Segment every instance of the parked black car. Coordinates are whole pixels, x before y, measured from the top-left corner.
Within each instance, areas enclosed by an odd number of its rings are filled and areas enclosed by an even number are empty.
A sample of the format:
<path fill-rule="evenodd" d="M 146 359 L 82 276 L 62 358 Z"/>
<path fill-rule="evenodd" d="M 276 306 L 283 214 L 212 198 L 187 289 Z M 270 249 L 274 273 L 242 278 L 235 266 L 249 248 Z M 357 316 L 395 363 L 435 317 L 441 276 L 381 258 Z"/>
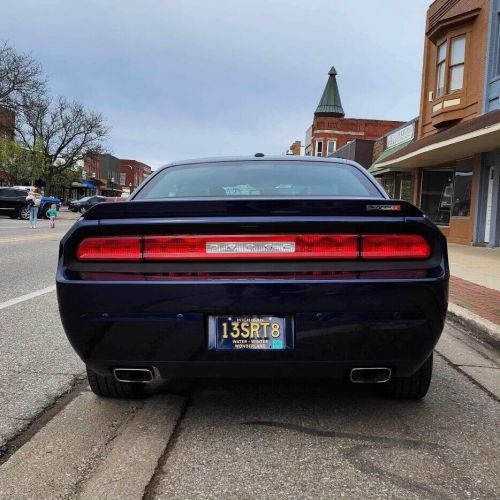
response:
<path fill-rule="evenodd" d="M 364 167 L 348 160 L 285 156 L 277 157 L 226 158 L 177 162 L 157 170 L 125 203 L 101 203 L 76 222 L 62 240 L 57 275 L 57 291 L 62 322 L 70 342 L 85 363 L 91 389 L 100 396 L 139 397 L 149 382 L 163 379 L 213 377 L 328 377 L 378 385 L 389 397 L 417 399 L 426 395 L 432 376 L 433 351 L 443 328 L 447 309 L 449 273 L 446 242 L 442 233 L 420 210 L 407 202 L 391 199 Z"/>
<path fill-rule="evenodd" d="M 71 211 L 84 213 L 93 206 L 99 203 L 105 202 L 107 197 L 101 196 L 86 196 L 78 200 L 70 201 L 68 207 Z"/>
<path fill-rule="evenodd" d="M 25 220 L 29 220 L 29 207 L 26 198 L 28 193 L 28 189 L 24 187 L 0 187 L 0 215 L 8 215 L 14 218 L 19 218 Z M 46 213 L 52 204 L 55 204 L 58 210 L 62 204 L 60 198 L 43 196 L 41 202 L 38 214 L 39 219 L 43 217 L 47 218 Z"/>

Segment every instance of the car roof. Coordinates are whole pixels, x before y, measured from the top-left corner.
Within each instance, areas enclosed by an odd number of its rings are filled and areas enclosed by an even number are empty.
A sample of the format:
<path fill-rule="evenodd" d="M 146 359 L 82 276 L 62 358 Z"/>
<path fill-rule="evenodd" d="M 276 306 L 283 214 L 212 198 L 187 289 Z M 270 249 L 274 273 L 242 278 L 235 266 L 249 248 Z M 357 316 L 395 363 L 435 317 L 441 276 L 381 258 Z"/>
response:
<path fill-rule="evenodd" d="M 212 157 L 198 158 L 175 161 L 164 165 L 158 168 L 155 173 L 168 167 L 193 164 L 208 163 L 236 162 L 237 161 L 297 161 L 308 162 L 327 163 L 348 164 L 364 171 L 366 170 L 362 166 L 355 162 L 350 160 L 339 158 L 329 158 L 310 156 L 286 155 L 267 155 L 262 156 L 234 156 Z"/>

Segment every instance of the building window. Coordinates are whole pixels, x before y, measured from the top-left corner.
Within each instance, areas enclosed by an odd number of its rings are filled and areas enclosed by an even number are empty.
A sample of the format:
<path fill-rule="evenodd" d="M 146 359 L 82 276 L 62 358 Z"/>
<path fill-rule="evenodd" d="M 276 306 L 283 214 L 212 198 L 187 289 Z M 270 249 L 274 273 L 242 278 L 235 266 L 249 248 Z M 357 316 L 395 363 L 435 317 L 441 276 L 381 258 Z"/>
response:
<path fill-rule="evenodd" d="M 453 201 L 452 216 L 457 217 L 469 217 L 470 215 L 472 180 L 473 173 L 471 167 L 464 167 L 466 168 L 455 169 L 453 191 Z"/>
<path fill-rule="evenodd" d="M 465 52 L 465 36 L 460 36 L 451 39 L 450 59 L 449 76 L 449 92 L 454 92 L 462 89 L 463 87 L 464 70 Z"/>
<path fill-rule="evenodd" d="M 420 207 L 430 220 L 439 225 L 449 225 L 451 210 L 453 199 L 453 184 L 454 170 L 423 170 L 422 186 Z"/>
<path fill-rule="evenodd" d="M 121 185 L 125 185 L 126 179 L 126 174 L 124 173 L 120 173 L 120 183 Z"/>
<path fill-rule="evenodd" d="M 399 194 L 398 198 L 402 200 L 411 202 L 411 196 L 412 178 L 411 174 L 403 173 L 399 173 L 397 176 L 399 183 Z"/>
<path fill-rule="evenodd" d="M 316 156 L 317 156 L 321 157 L 323 152 L 323 141 L 316 141 Z"/>
<path fill-rule="evenodd" d="M 451 93 L 459 91 L 463 88 L 466 38 L 464 34 L 445 41 L 438 45 L 437 50 L 436 91 L 436 97 L 438 98 L 444 95 L 446 92 Z"/>
<path fill-rule="evenodd" d="M 436 93 L 436 97 L 440 97 L 444 94 L 445 86 L 446 63 L 447 43 L 448 42 L 444 42 L 438 46 L 437 69 L 437 78 Z"/>
<path fill-rule="evenodd" d="M 327 143 L 327 155 L 329 155 L 333 154 L 336 150 L 336 141 L 334 140 L 329 140 Z"/>
<path fill-rule="evenodd" d="M 391 199 L 395 199 L 395 178 L 393 173 L 389 173 L 389 174 L 384 175 L 382 179 L 382 185 L 388 194 Z"/>

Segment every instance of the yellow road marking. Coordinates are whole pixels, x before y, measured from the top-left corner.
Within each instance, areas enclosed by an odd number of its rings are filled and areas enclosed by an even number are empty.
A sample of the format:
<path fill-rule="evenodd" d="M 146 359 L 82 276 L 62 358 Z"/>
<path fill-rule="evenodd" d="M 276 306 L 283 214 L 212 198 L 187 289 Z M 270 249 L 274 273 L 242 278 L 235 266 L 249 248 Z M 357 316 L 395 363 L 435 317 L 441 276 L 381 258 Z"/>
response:
<path fill-rule="evenodd" d="M 26 236 L 12 237 L 0 237 L 0 243 L 14 243 L 22 241 L 39 240 L 48 240 L 53 239 L 60 240 L 65 233 L 53 233 L 51 234 L 46 234 Z"/>

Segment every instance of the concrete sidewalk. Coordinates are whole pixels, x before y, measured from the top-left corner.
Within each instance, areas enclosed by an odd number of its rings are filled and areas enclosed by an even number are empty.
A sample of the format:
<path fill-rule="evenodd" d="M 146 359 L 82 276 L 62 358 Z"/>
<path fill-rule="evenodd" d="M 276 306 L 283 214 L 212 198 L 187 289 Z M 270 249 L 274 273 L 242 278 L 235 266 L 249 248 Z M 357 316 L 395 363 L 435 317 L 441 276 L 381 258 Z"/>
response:
<path fill-rule="evenodd" d="M 500 248 L 495 249 L 452 244 L 448 244 L 451 277 L 450 284 L 450 297 L 449 314 L 451 318 L 455 320 L 493 345 L 500 348 Z"/>

